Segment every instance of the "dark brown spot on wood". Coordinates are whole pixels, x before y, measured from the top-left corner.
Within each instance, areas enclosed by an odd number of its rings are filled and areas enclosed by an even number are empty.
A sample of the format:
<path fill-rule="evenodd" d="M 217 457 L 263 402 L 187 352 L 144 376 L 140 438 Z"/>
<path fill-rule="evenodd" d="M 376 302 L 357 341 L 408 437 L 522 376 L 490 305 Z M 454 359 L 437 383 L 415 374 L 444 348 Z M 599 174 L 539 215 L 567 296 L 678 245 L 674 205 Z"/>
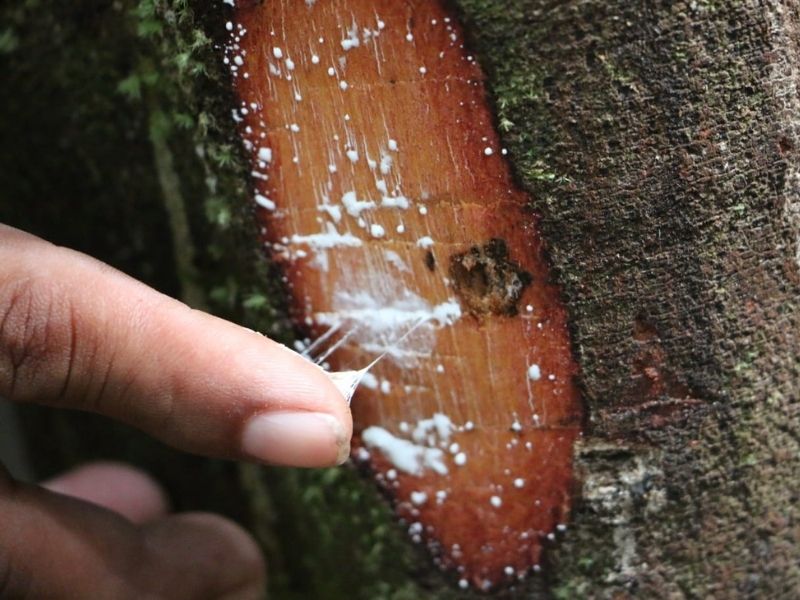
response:
<path fill-rule="evenodd" d="M 642 342 L 659 339 L 659 335 L 657 329 L 643 315 L 638 315 L 634 323 L 633 330 L 633 336 L 635 340 Z"/>
<path fill-rule="evenodd" d="M 473 246 L 469 251 L 451 256 L 449 274 L 456 292 L 466 309 L 475 316 L 490 314 L 513 316 L 518 313 L 517 305 L 524 289 L 532 282 L 532 276 L 509 258 L 507 244 L 503 239 L 493 238 L 481 247 Z"/>
<path fill-rule="evenodd" d="M 424 261 L 427 268 L 431 271 L 435 271 L 436 260 L 434 256 L 432 251 L 427 251 L 425 255 Z"/>

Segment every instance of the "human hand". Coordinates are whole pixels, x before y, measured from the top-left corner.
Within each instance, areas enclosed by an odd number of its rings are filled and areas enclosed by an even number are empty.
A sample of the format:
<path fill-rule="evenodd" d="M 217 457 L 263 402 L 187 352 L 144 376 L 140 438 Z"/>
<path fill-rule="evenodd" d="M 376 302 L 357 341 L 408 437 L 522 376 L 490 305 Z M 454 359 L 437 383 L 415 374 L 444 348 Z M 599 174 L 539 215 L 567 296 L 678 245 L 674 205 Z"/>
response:
<path fill-rule="evenodd" d="M 282 346 L 244 328 L 191 309 L 82 254 L 53 245 L 15 229 L 0 225 L 0 395 L 7 399 L 96 412 L 126 422 L 182 450 L 210 456 L 306 467 L 338 464 L 347 457 L 352 426 L 350 412 L 341 394 L 319 368 Z M 105 464 L 77 470 L 40 487 L 14 482 L 0 464 L 0 597 L 151 598 L 257 598 L 263 593 L 264 562 L 253 540 L 236 525 L 212 514 L 166 515 L 167 503 L 157 485 L 132 468 Z"/>

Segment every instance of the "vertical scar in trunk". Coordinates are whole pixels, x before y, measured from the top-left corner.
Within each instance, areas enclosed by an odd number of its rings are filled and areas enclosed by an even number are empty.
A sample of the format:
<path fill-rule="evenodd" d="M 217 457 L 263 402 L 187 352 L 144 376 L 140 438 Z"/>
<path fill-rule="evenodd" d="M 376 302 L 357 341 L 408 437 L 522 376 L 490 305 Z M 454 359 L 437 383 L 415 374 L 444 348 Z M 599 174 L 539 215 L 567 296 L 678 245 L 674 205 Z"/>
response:
<path fill-rule="evenodd" d="M 257 215 L 271 256 L 283 264 L 298 321 L 312 339 L 326 336 L 326 345 L 342 342 L 327 360 L 335 370 L 359 369 L 383 353 L 387 354 L 364 379 L 352 404 L 355 420 L 354 459 L 367 468 L 389 496 L 414 541 L 426 544 L 437 564 L 455 573 L 460 585 L 487 589 L 515 581 L 538 569 L 544 540 L 563 527 L 569 512 L 572 446 L 580 433 L 581 412 L 564 311 L 550 276 L 528 196 L 515 185 L 494 127 L 479 66 L 465 47 L 460 27 L 441 2 L 428 0 L 285 0 L 260 3 L 237 2 L 229 23 L 230 41 L 225 53 L 241 103 L 234 112 L 252 161 Z"/>

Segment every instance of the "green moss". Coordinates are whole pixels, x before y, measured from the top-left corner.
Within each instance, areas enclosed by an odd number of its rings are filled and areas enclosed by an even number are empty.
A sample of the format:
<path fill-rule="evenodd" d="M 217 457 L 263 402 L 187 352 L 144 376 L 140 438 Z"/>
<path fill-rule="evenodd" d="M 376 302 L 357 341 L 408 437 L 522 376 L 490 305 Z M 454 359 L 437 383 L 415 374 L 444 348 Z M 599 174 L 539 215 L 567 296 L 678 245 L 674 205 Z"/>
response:
<path fill-rule="evenodd" d="M 19 40 L 14 31 L 10 28 L 0 31 L 0 54 L 8 54 L 14 51 L 19 46 Z"/>
<path fill-rule="evenodd" d="M 549 127 L 542 107 L 546 96 L 544 82 L 548 76 L 547 65 L 530 60 L 530 48 L 536 46 L 545 32 L 546 23 L 533 21 L 524 3 L 488 2 L 481 0 L 457 0 L 456 5 L 466 23 L 468 37 L 489 76 L 491 98 L 494 102 L 498 127 L 518 175 L 522 181 L 545 197 L 555 189 L 569 183 L 569 173 L 559 171 L 551 163 L 547 155 Z M 507 34 L 510 29 L 515 32 L 513 36 Z"/>
<path fill-rule="evenodd" d="M 282 559 L 291 567 L 282 571 L 282 581 L 275 583 L 291 593 L 286 597 L 307 598 L 371 598 L 391 600 L 414 596 L 416 584 L 408 577 L 418 558 L 409 549 L 405 534 L 393 521 L 386 503 L 354 472 L 347 468 L 312 471 L 282 471 L 265 474 L 265 484 L 274 491 L 275 515 L 279 515 L 271 528 L 280 539 L 294 541 L 283 548 Z"/>

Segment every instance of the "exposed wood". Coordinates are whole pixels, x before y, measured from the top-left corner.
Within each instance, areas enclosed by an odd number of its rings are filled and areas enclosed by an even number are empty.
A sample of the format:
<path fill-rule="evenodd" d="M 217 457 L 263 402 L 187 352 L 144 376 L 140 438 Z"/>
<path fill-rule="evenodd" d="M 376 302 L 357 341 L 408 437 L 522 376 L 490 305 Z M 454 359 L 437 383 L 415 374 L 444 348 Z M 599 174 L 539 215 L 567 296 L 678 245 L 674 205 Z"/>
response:
<path fill-rule="evenodd" d="M 241 101 L 238 118 L 253 161 L 254 181 L 265 243 L 284 268 L 296 316 L 314 336 L 331 337 L 321 350 L 341 339 L 343 345 L 327 359 L 333 369 L 359 369 L 386 353 L 365 379 L 353 403 L 356 426 L 355 459 L 367 466 L 392 498 L 414 541 L 425 540 L 441 567 L 456 569 L 462 586 L 473 584 L 483 589 L 522 578 L 539 565 L 543 538 L 564 527 L 569 510 L 572 446 L 579 433 L 581 415 L 563 308 L 548 272 L 534 215 L 526 195 L 514 184 L 494 127 L 479 67 L 465 49 L 461 29 L 439 2 L 405 1 L 307 3 L 297 0 L 240 7 L 229 26 L 231 40 L 226 53 Z"/>

